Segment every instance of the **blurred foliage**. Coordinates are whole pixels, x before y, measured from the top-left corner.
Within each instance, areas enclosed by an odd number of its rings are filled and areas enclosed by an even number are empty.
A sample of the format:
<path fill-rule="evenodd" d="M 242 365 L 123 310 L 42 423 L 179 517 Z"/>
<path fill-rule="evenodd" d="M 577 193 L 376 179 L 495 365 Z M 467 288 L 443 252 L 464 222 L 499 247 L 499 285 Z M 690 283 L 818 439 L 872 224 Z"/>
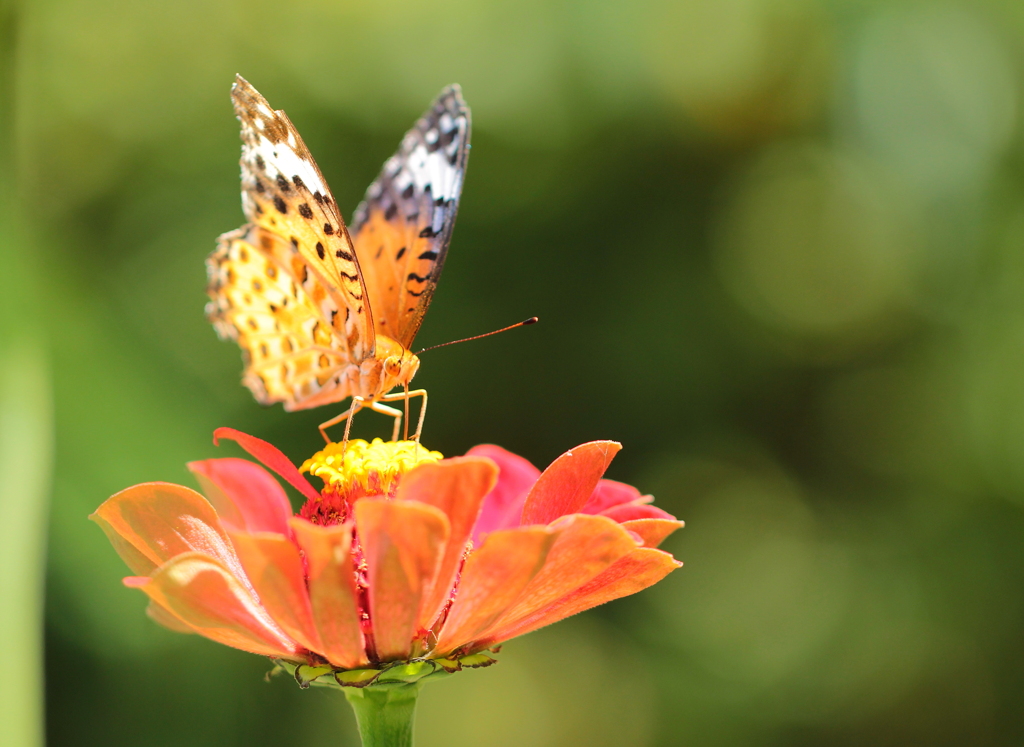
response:
<path fill-rule="evenodd" d="M 53 461 L 53 408 L 47 336 L 39 327 L 41 302 L 33 262 L 33 248 L 17 203 L 17 179 L 0 179 L 0 318 L 0 601 L 0 639 L 9 641 L 0 680 L 0 743 L 23 747 L 41 747 L 44 743 L 44 594 L 47 523 Z M 15 152 L 12 117 L 3 115 L 11 112 L 14 94 L 16 45 L 13 30 L 13 5 L 0 1 L 0 174 L 11 175 L 14 171 Z"/>
<path fill-rule="evenodd" d="M 186 482 L 185 461 L 237 452 L 210 444 L 212 428 L 227 424 L 272 440 L 299 462 L 318 446 L 315 425 L 334 411 L 289 414 L 256 406 L 238 381 L 241 364 L 236 346 L 218 342 L 203 317 L 204 261 L 218 234 L 239 225 L 237 134 L 227 90 L 239 71 L 296 122 L 343 206 L 353 207 L 404 131 L 445 83 L 460 81 L 474 114 L 474 147 L 449 263 L 419 341 L 427 345 L 489 330 L 537 313 L 540 326 L 427 354 L 417 381 L 432 393 L 425 443 L 449 456 L 493 440 L 543 465 L 570 446 L 600 437 L 626 445 L 609 475 L 636 484 L 689 525 L 666 544 L 687 566 L 654 589 L 506 645 L 499 666 L 426 689 L 418 729 L 420 745 L 593 745 L 1014 744 L 1024 741 L 1024 133 L 1021 116 L 1024 7 L 1020 3 L 851 0 L 472 0 L 353 2 L 10 0 L 3 4 L 3 146 L 16 163 L 4 169 L 5 326 L 25 331 L 49 362 L 56 433 L 47 579 L 47 732 L 51 745 L 253 745 L 354 742 L 354 723 L 338 697 L 263 679 L 266 661 L 161 629 L 145 617 L 143 596 L 119 585 L 124 567 L 86 516 L 109 494 L 144 479 Z M 356 421 L 358 435 L 383 435 L 389 425 L 369 414 Z M 45 470 L 45 454 L 21 462 Z"/>

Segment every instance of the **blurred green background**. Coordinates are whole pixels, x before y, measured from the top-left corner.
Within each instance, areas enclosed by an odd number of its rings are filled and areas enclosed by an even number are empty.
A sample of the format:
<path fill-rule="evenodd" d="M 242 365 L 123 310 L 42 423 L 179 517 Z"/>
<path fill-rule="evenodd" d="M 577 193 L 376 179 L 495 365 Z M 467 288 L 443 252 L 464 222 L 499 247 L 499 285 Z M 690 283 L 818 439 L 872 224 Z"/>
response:
<path fill-rule="evenodd" d="M 654 588 L 506 645 L 497 668 L 461 674 L 424 690 L 417 729 L 419 745 L 998 745 L 1024 743 L 1024 4 L 1004 0 L 953 3 L 862 0 L 434 0 L 430 2 L 7 0 L 0 2 L 0 328 L 0 525 L 5 745 L 33 747 L 34 648 L 45 638 L 45 726 L 49 745 L 173 747 L 356 744 L 354 722 L 339 695 L 264 679 L 266 660 L 161 629 L 144 615 L 144 596 L 120 585 L 126 569 L 87 515 L 110 494 L 142 480 L 189 482 L 185 461 L 240 453 L 211 445 L 211 430 L 228 424 L 272 441 L 300 462 L 321 444 L 315 426 L 337 408 L 294 414 L 258 407 L 240 383 L 240 355 L 204 322 L 204 258 L 220 233 L 239 226 L 238 131 L 227 94 L 237 71 L 296 122 L 348 215 L 403 133 L 445 83 L 460 82 L 474 115 L 473 149 L 457 228 L 442 282 L 418 341 L 426 346 L 540 315 L 541 325 L 426 355 L 417 382 L 432 393 L 424 443 L 449 455 L 493 441 L 544 465 L 573 444 L 604 437 L 625 444 L 609 475 L 635 484 L 688 524 L 665 544 L 687 566 Z M 47 495 L 45 634 L 36 616 Z M 369 414 L 356 419 L 357 436 L 387 435 L 388 420 Z"/>

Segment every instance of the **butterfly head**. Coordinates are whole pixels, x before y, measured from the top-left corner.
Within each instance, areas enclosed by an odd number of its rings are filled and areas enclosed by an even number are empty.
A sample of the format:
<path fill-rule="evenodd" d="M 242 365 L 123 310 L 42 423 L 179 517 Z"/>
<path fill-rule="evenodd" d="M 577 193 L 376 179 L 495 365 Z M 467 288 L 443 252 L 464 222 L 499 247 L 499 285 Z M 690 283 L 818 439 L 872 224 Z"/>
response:
<path fill-rule="evenodd" d="M 381 382 L 379 388 L 379 393 L 383 394 L 398 386 L 407 386 L 417 372 L 420 364 L 419 358 L 412 352 L 397 342 L 383 335 L 377 335 L 376 342 L 375 359 L 380 367 Z"/>

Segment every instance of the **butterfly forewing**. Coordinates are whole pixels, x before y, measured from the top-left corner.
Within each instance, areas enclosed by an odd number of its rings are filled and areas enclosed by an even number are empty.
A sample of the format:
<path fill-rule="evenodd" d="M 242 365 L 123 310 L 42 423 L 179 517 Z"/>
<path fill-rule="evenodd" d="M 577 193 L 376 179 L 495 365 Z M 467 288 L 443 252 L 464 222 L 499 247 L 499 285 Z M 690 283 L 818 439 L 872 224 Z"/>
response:
<path fill-rule="evenodd" d="M 374 334 L 371 312 L 352 242 L 327 184 L 300 136 L 284 112 L 273 110 L 262 96 L 239 75 L 232 89 L 232 99 L 240 122 L 243 145 L 241 162 L 243 209 L 250 222 L 281 239 L 303 262 L 302 270 L 294 278 L 314 302 L 323 321 L 331 327 L 348 359 L 357 363 L 374 353 Z"/>
<path fill-rule="evenodd" d="M 397 152 L 386 163 L 354 214 L 352 232 L 357 256 L 372 307 L 377 332 L 389 336 L 409 349 L 420 327 L 441 273 L 456 217 L 468 155 L 471 123 L 469 111 L 456 84 L 445 88 L 431 107 L 405 136 Z"/>

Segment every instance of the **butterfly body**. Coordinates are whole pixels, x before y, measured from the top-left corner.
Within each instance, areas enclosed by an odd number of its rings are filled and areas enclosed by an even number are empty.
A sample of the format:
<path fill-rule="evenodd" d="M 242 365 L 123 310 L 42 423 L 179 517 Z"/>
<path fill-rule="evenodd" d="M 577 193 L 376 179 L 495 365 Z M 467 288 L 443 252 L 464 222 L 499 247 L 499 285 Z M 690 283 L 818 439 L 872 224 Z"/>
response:
<path fill-rule="evenodd" d="M 456 85 L 448 87 L 403 139 L 398 151 L 386 163 L 354 214 L 351 235 L 319 169 L 294 126 L 282 111 L 275 111 L 251 85 L 238 76 L 231 93 L 242 132 L 242 205 L 249 223 L 220 237 L 218 247 L 207 260 L 209 282 L 207 315 L 221 338 L 236 340 L 243 352 L 243 382 L 262 404 L 282 403 L 287 411 L 302 410 L 353 398 L 353 408 L 382 401 L 396 387 L 407 389 L 420 364 L 411 349 L 441 273 L 456 215 L 469 148 L 469 112 Z"/>

